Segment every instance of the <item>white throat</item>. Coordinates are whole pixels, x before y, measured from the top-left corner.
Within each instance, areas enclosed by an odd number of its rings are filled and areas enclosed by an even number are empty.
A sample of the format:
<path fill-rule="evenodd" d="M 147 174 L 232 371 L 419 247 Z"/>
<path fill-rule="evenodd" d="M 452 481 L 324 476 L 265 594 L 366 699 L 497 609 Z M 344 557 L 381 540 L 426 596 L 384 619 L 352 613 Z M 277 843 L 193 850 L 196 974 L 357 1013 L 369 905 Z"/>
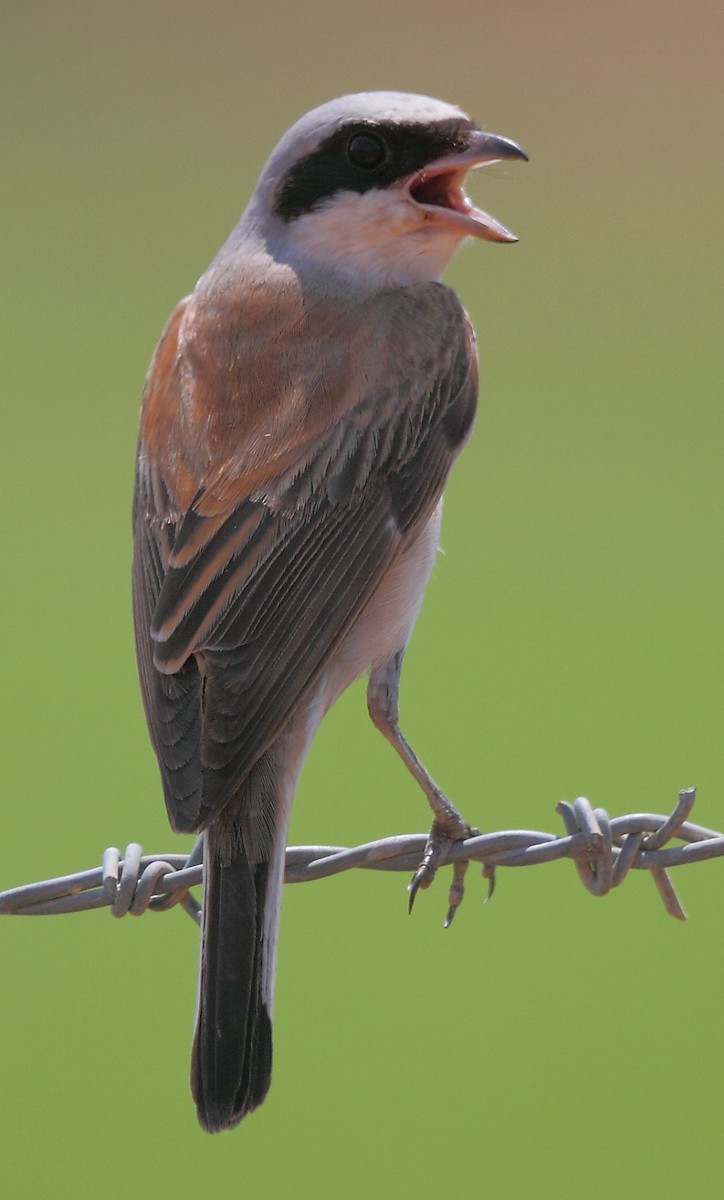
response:
<path fill-rule="evenodd" d="M 313 211 L 295 219 L 286 228 L 285 248 L 291 262 L 297 256 L 333 272 L 346 275 L 353 283 L 366 289 L 394 285 L 401 286 L 438 280 L 464 237 L 421 216 L 411 205 L 401 188 L 371 189 L 364 193 L 348 192 L 338 193 L 329 201 Z"/>

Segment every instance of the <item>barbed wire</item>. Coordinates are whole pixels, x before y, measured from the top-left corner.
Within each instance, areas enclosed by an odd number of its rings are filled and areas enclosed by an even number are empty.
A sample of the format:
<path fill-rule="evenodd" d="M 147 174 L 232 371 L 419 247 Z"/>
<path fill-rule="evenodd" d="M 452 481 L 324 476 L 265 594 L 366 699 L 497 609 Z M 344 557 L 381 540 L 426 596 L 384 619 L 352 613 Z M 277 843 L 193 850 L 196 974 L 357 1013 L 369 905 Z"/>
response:
<path fill-rule="evenodd" d="M 600 897 L 621 884 L 631 869 L 649 870 L 668 914 L 683 921 L 687 917 L 667 870 L 724 855 L 724 834 L 688 821 L 696 796 L 696 788 L 681 790 L 677 804 L 670 816 L 652 813 L 635 813 L 611 819 L 603 808 L 595 808 L 582 796 L 572 803 L 561 801 L 556 807 L 566 829 L 564 836 L 528 829 L 481 834 L 447 845 L 438 865 L 453 865 L 454 876 L 448 925 L 462 896 L 463 865 L 471 861 L 481 862 L 491 895 L 497 868 L 531 866 L 570 857 L 587 891 Z M 105 850 L 101 867 L 14 888 L 0 892 L 0 915 L 49 915 L 109 907 L 113 916 L 140 915 L 149 910 L 162 912 L 178 904 L 198 923 L 202 907 L 189 890 L 202 882 L 202 839 L 198 839 L 190 854 L 143 855 L 140 844 L 130 843 L 123 854 L 115 847 Z M 286 851 L 285 883 L 310 882 L 352 869 L 414 872 L 423 856 L 428 835 L 423 833 L 388 837 L 351 848 L 318 845 L 290 847 Z M 675 837 L 684 844 L 664 848 Z"/>

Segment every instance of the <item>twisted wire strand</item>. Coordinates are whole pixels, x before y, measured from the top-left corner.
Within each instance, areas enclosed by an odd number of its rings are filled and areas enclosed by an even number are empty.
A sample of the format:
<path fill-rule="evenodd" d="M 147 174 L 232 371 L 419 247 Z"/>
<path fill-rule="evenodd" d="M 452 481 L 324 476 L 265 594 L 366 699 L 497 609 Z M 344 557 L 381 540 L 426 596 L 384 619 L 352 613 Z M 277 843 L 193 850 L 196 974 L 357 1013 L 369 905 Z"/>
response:
<path fill-rule="evenodd" d="M 480 861 L 492 888 L 496 868 L 530 866 L 566 858 L 572 859 L 583 884 L 590 893 L 600 897 L 621 884 L 631 869 L 649 870 L 667 912 L 678 920 L 687 917 L 668 873 L 670 868 L 724 856 L 724 834 L 688 821 L 696 796 L 696 788 L 681 790 L 677 805 L 669 816 L 652 813 L 635 813 L 611 819 L 603 808 L 593 808 L 585 797 L 556 805 L 566 830 L 564 836 L 533 830 L 516 830 L 477 835 L 448 845 L 442 861 L 453 867 L 454 885 L 462 896 L 462 863 Z M 47 915 L 110 907 L 113 917 L 164 911 L 179 904 L 198 924 L 202 907 L 189 890 L 202 883 L 202 839 L 198 839 L 190 854 L 143 855 L 140 844 L 130 843 L 123 854 L 115 847 L 106 850 L 100 867 L 0 892 L 0 915 Z M 391 836 L 350 848 L 322 845 L 289 847 L 286 854 L 285 883 L 312 881 L 353 869 L 413 872 L 420 863 L 427 841 L 426 833 Z M 675 837 L 684 844 L 666 846 Z"/>

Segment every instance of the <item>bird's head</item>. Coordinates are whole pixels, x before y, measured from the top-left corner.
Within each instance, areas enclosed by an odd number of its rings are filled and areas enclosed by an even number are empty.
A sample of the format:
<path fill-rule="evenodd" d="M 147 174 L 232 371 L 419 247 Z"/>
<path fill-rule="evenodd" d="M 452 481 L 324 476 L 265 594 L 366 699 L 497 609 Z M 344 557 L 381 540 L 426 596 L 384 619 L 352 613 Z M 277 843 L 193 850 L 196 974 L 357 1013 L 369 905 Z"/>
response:
<path fill-rule="evenodd" d="M 523 150 L 511 140 L 483 131 L 459 108 L 429 97 L 397 92 L 371 92 L 341 97 L 307 113 L 284 135 L 265 165 L 242 224 L 261 235 L 272 253 L 293 265 L 308 264 L 339 275 L 362 288 L 407 284 L 438 279 L 457 247 L 467 236 L 512 243 L 517 238 L 486 212 L 474 206 L 464 191 L 468 171 L 504 159 L 527 159 Z"/>

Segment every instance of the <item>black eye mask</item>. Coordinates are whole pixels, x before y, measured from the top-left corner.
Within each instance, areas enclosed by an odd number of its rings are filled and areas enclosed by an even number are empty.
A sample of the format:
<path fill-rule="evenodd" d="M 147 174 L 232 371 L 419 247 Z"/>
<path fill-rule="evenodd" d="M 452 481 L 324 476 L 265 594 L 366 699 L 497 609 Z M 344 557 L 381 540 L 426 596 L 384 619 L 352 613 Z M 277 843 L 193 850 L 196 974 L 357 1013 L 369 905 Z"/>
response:
<path fill-rule="evenodd" d="M 467 119 L 452 119 L 428 126 L 357 122 L 343 126 L 328 138 L 315 150 L 293 165 L 278 185 L 273 213 L 286 222 L 312 211 L 339 192 L 350 191 L 361 194 L 373 188 L 382 189 L 413 174 L 437 159 L 464 151 L 467 146 L 467 137 L 474 125 Z"/>

